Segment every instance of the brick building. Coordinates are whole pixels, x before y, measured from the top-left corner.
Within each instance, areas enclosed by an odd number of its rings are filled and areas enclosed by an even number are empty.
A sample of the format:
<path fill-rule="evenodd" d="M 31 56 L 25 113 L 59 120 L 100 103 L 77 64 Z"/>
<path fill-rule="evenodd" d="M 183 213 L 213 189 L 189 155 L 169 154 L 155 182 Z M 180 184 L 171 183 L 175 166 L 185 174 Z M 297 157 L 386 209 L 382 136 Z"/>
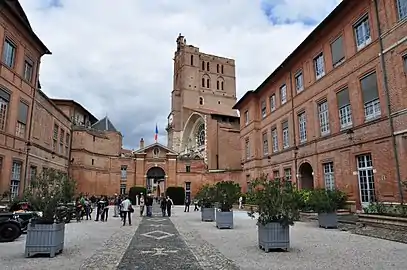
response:
<path fill-rule="evenodd" d="M 404 198 L 400 182 L 407 179 L 407 158 L 407 87 L 406 70 L 407 0 L 383 1 L 362 0 L 358 1 L 343 0 L 258 88 L 248 92 L 236 103 L 235 108 L 240 110 L 242 158 L 244 165 L 244 176 L 247 182 L 262 173 L 296 182 L 300 188 L 335 187 L 346 191 L 359 209 L 374 200 L 399 202 Z"/>

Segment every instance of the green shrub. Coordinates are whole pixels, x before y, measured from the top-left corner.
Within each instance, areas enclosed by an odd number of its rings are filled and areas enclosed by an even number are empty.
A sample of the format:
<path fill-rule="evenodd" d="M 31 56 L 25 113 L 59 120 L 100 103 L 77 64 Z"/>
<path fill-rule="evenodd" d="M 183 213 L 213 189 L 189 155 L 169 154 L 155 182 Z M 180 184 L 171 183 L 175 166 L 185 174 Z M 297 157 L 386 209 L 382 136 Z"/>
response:
<path fill-rule="evenodd" d="M 129 189 L 129 199 L 131 200 L 132 204 L 137 204 L 137 195 L 140 195 L 142 192 L 145 196 L 147 191 L 145 187 L 139 186 L 134 186 Z"/>
<path fill-rule="evenodd" d="M 175 206 L 176 205 L 184 205 L 185 199 L 185 191 L 184 187 L 172 186 L 173 187 L 168 187 L 166 191 L 166 196 L 169 196 L 172 200 Z"/>
<path fill-rule="evenodd" d="M 340 209 L 345 207 L 347 199 L 347 194 L 339 190 L 327 190 L 323 188 L 319 188 L 321 189 L 316 189 L 311 191 L 308 202 L 309 205 L 312 210 L 318 213 L 329 213 L 336 212 L 336 210 Z"/>
<path fill-rule="evenodd" d="M 301 197 L 301 209 L 299 210 L 306 212 L 312 211 L 312 208 L 309 203 L 309 200 L 312 190 L 308 190 L 302 189 L 304 190 L 299 190 L 299 193 Z"/>
<path fill-rule="evenodd" d="M 232 181 L 224 181 L 216 183 L 215 188 L 215 199 L 218 204 L 222 212 L 226 212 L 230 211 L 233 207 L 233 204 L 238 202 L 241 193 L 241 189 L 240 185 Z"/>
<path fill-rule="evenodd" d="M 207 184 L 202 186 L 196 195 L 196 197 L 195 198 L 199 200 L 199 205 L 204 208 L 213 208 L 215 204 L 216 200 L 215 196 L 216 194 L 215 186 Z"/>

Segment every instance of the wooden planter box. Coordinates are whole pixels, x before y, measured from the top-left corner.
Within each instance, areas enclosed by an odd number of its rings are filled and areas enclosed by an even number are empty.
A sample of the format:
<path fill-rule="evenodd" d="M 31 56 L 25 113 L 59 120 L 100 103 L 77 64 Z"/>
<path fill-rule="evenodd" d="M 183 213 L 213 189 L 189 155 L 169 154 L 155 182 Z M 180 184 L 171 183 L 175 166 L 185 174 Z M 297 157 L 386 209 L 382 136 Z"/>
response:
<path fill-rule="evenodd" d="M 319 227 L 326 228 L 324 229 L 331 228 L 337 228 L 338 226 L 338 220 L 337 213 L 335 212 L 331 213 L 318 213 L 318 219 Z"/>
<path fill-rule="evenodd" d="M 202 206 L 201 211 L 201 220 L 204 221 L 213 222 L 215 219 L 215 209 L 213 208 L 203 208 Z"/>
<path fill-rule="evenodd" d="M 258 240 L 259 248 L 268 253 L 271 249 L 283 249 L 287 251 L 290 246 L 290 230 L 289 226 L 283 226 L 279 223 L 271 223 L 264 225 L 258 223 Z"/>
<path fill-rule="evenodd" d="M 218 211 L 216 213 L 216 226 L 218 229 L 222 229 L 226 228 L 233 229 L 233 211 L 226 212 Z"/>
<path fill-rule="evenodd" d="M 62 252 L 64 245 L 65 227 L 65 223 L 43 224 L 35 224 L 29 223 L 27 230 L 27 234 L 25 246 L 25 257 L 31 257 L 37 254 L 49 254 L 50 257 L 55 257 L 56 254 Z"/>

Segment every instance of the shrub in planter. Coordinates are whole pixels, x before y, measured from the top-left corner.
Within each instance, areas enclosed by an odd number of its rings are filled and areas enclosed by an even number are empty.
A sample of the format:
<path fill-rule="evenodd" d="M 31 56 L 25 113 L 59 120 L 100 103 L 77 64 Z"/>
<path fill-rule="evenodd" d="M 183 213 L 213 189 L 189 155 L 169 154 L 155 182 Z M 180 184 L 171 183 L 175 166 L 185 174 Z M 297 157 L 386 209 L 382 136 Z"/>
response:
<path fill-rule="evenodd" d="M 30 257 L 36 254 L 49 254 L 52 258 L 58 253 L 62 252 L 64 245 L 64 241 L 65 225 L 63 221 L 64 217 L 64 212 L 60 210 L 59 203 L 72 201 L 76 186 L 75 182 L 66 175 L 55 170 L 49 169 L 41 175 L 39 175 L 32 179 L 29 186 L 24 191 L 23 199 L 35 210 L 40 213 L 32 218 L 27 228 L 27 234 L 25 246 L 25 256 Z"/>
<path fill-rule="evenodd" d="M 214 221 L 215 219 L 215 208 L 214 208 L 216 200 L 215 195 L 216 197 L 216 192 L 215 187 L 207 184 L 207 185 L 202 186 L 201 188 L 196 195 L 196 198 L 199 202 L 199 204 L 201 208 L 201 220 L 204 221 Z"/>
<path fill-rule="evenodd" d="M 147 191 L 145 187 L 139 186 L 134 186 L 129 189 L 129 198 L 133 205 L 134 205 L 138 204 L 137 200 L 137 196 L 139 196 L 142 192 L 145 196 Z"/>
<path fill-rule="evenodd" d="M 184 205 L 185 201 L 185 191 L 184 187 L 172 186 L 170 187 L 168 187 L 166 191 L 166 196 L 169 196 L 173 201 L 175 206 L 176 205 Z"/>
<path fill-rule="evenodd" d="M 278 180 L 270 180 L 264 175 L 253 181 L 253 196 L 254 201 L 257 206 L 256 210 L 252 209 L 248 212 L 249 216 L 253 218 L 257 217 L 259 247 L 267 252 L 271 249 L 283 249 L 288 250 L 290 246 L 290 233 L 289 226 L 294 225 L 294 221 L 299 219 L 299 214 L 302 201 L 298 190 L 289 182 L 285 182 Z"/>
<path fill-rule="evenodd" d="M 237 202 L 240 196 L 241 192 L 240 185 L 232 181 L 224 181 L 216 183 L 215 188 L 215 199 L 218 204 L 219 211 L 216 214 L 216 227 L 220 229 L 224 228 L 228 228 L 233 229 L 233 214 L 232 207 L 233 209 L 233 204 Z"/>
<path fill-rule="evenodd" d="M 337 219 L 337 215 L 336 211 L 341 208 L 345 207 L 347 199 L 347 195 L 343 192 L 339 190 L 316 189 L 311 191 L 308 202 L 309 205 L 312 210 L 318 213 L 318 218 L 319 226 L 325 228 L 337 228 L 338 223 Z"/>

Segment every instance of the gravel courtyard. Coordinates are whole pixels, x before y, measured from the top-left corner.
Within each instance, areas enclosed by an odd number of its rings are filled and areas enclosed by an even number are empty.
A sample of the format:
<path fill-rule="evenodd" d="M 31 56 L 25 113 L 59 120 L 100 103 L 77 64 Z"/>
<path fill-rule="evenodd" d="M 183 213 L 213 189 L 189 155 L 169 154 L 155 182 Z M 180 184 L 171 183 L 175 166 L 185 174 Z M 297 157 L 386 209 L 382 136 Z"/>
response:
<path fill-rule="evenodd" d="M 223 256 L 219 254 L 216 258 L 227 257 L 226 265 L 230 265 L 231 261 L 242 270 L 295 269 L 307 270 L 326 269 L 345 269 L 350 270 L 354 269 L 363 270 L 367 269 L 382 270 L 386 269 L 405 270 L 407 263 L 407 245 L 400 243 L 357 235 L 337 230 L 327 230 L 318 228 L 316 223 L 297 222 L 291 229 L 291 250 L 287 252 L 274 252 L 266 253 L 257 247 L 257 236 L 256 221 L 249 218 L 244 211 L 235 211 L 235 228 L 231 230 L 220 230 L 215 227 L 215 223 L 204 223 L 200 221 L 200 212 L 194 212 L 184 213 L 180 208 L 171 220 L 196 256 L 201 256 L 201 265 L 213 259 L 204 254 L 212 253 L 210 249 L 216 248 Z M 229 266 L 216 269 L 234 269 Z M 222 260 L 217 263 L 222 264 Z"/>

